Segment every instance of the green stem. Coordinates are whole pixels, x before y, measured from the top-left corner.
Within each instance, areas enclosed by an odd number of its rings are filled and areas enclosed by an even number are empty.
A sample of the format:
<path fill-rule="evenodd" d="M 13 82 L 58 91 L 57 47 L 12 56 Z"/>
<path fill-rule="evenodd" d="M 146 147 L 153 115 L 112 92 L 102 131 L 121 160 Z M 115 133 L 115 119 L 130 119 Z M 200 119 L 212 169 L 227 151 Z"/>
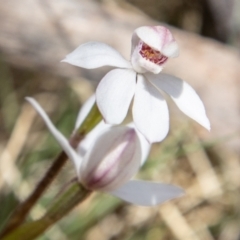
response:
<path fill-rule="evenodd" d="M 100 113 L 98 108 L 96 104 L 97 103 L 95 103 L 92 108 L 88 115 L 85 119 L 84 121 L 79 128 L 77 132 L 78 132 L 79 135 L 86 135 L 86 133 L 90 132 L 102 119 L 101 113 Z"/>
<path fill-rule="evenodd" d="M 12 214 L 9 219 L 6 226 L 3 231 L 0 235 L 0 237 L 4 236 L 10 232 L 23 223 L 27 215 L 33 206 L 38 200 L 53 181 L 56 177 L 64 165 L 67 161 L 67 155 L 62 151 L 55 160 L 49 169 L 31 194 L 25 201 L 20 204 Z M 70 141 L 71 145 L 75 148 L 86 135 L 88 133 L 99 123 L 102 119 L 101 115 L 97 107 L 96 103 L 95 103 L 87 116 L 79 128 L 71 138 Z"/>
<path fill-rule="evenodd" d="M 80 203 L 88 197 L 92 193 L 81 185 L 77 182 L 74 182 L 61 196 L 57 198 L 45 215 L 40 219 L 32 222 L 26 223 L 22 225 L 3 238 L 2 240 L 30 240 L 34 239 L 40 235 L 50 227 L 71 211 L 76 205 Z"/>

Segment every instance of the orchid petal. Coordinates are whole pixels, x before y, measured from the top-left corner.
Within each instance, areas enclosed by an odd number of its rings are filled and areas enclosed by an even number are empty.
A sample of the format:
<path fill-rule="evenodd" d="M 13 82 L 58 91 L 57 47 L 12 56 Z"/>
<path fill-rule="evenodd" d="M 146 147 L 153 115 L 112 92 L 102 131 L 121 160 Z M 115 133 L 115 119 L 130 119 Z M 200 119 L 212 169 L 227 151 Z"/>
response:
<path fill-rule="evenodd" d="M 143 166 L 147 159 L 151 148 L 151 145 L 146 139 L 137 129 L 134 123 L 129 123 L 131 124 L 126 125 L 135 129 L 138 135 L 140 141 L 141 147 L 141 166 Z"/>
<path fill-rule="evenodd" d="M 88 69 L 92 69 L 97 68 L 104 66 L 110 66 L 122 68 L 131 68 L 131 66 L 130 62 L 124 59 L 120 53 L 113 48 L 106 44 L 99 42 L 88 42 L 86 43 L 81 45 L 71 53 L 67 55 L 65 59 L 61 62 L 66 62 L 73 65 Z"/>
<path fill-rule="evenodd" d="M 139 140 L 135 130 L 131 128 L 124 126 L 119 127 L 113 127 L 107 130 L 103 133 L 96 139 L 95 143 L 92 148 L 88 151 L 83 160 L 80 170 L 80 180 L 83 184 L 86 187 L 93 190 L 100 190 L 107 191 L 115 189 L 126 182 L 135 175 L 139 168 L 141 159 L 141 148 Z"/>
<path fill-rule="evenodd" d="M 75 130 L 78 129 L 85 119 L 93 106 L 95 101 L 95 95 L 92 95 L 82 106 L 78 114 L 77 119 L 75 125 Z"/>
<path fill-rule="evenodd" d="M 70 145 L 68 141 L 63 135 L 62 133 L 57 130 L 45 112 L 35 99 L 28 97 L 26 97 L 26 100 L 32 105 L 42 118 L 49 130 L 53 136 L 54 137 L 65 152 L 69 158 L 73 163 L 76 169 L 76 170 L 78 174 L 78 170 L 82 161 L 82 159 L 81 159 Z"/>
<path fill-rule="evenodd" d="M 125 201 L 138 205 L 145 206 L 154 206 L 162 203 L 169 200 L 182 196 L 185 192 L 180 188 L 176 186 L 172 185 L 165 184 L 153 182 L 135 180 L 131 180 L 119 188 L 109 193 L 112 195 L 122 199 Z"/>
<path fill-rule="evenodd" d="M 151 81 L 153 85 L 169 94 L 170 96 L 182 112 L 186 114 L 188 116 L 196 121 L 207 129 L 210 130 L 210 123 L 208 118 L 207 118 L 204 106 L 201 100 L 193 88 L 188 84 L 182 80 L 176 77 L 170 75 L 164 74 L 155 75 L 151 74 L 146 74 L 147 77 L 149 81 Z"/>
<path fill-rule="evenodd" d="M 162 141 L 166 136 L 168 132 L 169 128 L 169 117 L 168 108 L 166 102 L 162 96 L 156 88 L 152 84 L 147 81 L 143 75 L 138 75 L 137 87 L 134 99 L 133 110 L 133 116 L 134 122 L 137 128 L 147 139 L 150 143 Z"/>
<path fill-rule="evenodd" d="M 143 166 L 147 159 L 151 148 L 151 145 L 143 135 L 138 131 L 137 132 L 140 142 L 141 146 L 141 166 Z"/>
<path fill-rule="evenodd" d="M 114 69 L 105 75 L 103 79 L 100 82 L 97 88 L 96 93 L 96 101 L 99 109 L 106 123 L 113 124 L 118 124 L 122 122 L 126 116 L 128 109 L 135 91 L 136 79 L 136 74 L 133 70 L 119 69 Z"/>

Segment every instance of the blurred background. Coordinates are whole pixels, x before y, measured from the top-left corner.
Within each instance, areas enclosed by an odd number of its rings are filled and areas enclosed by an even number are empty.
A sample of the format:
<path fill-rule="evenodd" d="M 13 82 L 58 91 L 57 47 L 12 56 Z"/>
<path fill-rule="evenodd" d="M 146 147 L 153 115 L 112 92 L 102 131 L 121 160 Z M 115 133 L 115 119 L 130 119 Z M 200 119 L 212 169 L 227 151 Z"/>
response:
<path fill-rule="evenodd" d="M 149 159 L 138 175 L 138 178 L 175 184 L 187 190 L 185 196 L 157 207 L 150 208 L 134 206 L 104 194 L 94 194 L 57 224 L 46 232 L 39 240 L 96 239 L 101 240 L 216 240 L 240 240 L 240 112 L 240 66 L 239 57 L 240 35 L 240 0 L 116 0 L 27 0 L 21 1 L 9 0 L 0 2 L 0 207 L 0 229 L 2 228 L 12 210 L 29 195 L 61 149 L 51 136 L 40 118 L 24 99 L 27 95 L 37 99 L 57 126 L 66 136 L 70 136 L 78 112 L 82 104 L 93 92 L 99 81 L 109 69 L 85 70 L 59 62 L 81 43 L 92 40 L 104 42 L 114 47 L 129 60 L 131 44 L 131 34 L 138 26 L 168 24 L 180 47 L 180 56 L 169 62 L 164 71 L 184 79 L 192 85 L 203 100 L 213 129 L 208 132 L 192 120 L 182 114 L 169 98 L 171 122 L 170 132 L 166 140 L 153 146 Z M 74 173 L 70 162 L 31 212 L 27 219 L 39 219 L 63 185 L 73 178 Z"/>

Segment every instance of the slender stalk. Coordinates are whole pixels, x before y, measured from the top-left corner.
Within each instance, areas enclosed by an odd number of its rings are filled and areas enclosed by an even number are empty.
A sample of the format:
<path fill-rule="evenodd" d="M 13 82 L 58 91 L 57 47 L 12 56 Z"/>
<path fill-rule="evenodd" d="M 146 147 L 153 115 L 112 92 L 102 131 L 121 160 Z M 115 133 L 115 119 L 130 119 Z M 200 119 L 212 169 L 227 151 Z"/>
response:
<path fill-rule="evenodd" d="M 68 157 L 64 152 L 61 152 L 39 183 L 27 199 L 19 205 L 16 209 L 12 214 L 9 219 L 6 226 L 3 231 L 0 235 L 0 237 L 4 236 L 10 232 L 23 223 L 26 217 L 33 206 L 53 181 L 56 177 L 64 165 L 67 161 Z M 102 118 L 96 104 L 94 104 L 88 115 L 83 122 L 79 128 L 71 138 L 69 141 L 74 148 L 78 147 L 77 146 L 86 135 L 88 133 L 102 120 Z"/>
<path fill-rule="evenodd" d="M 98 108 L 96 104 L 97 103 L 95 103 L 92 108 L 88 115 L 85 119 L 84 121 L 79 128 L 78 131 L 77 131 L 80 136 L 83 134 L 85 135 L 93 129 L 102 119 L 101 113 L 100 113 Z"/>
<path fill-rule="evenodd" d="M 67 160 L 67 155 L 63 152 L 62 151 L 45 174 L 29 197 L 22 203 L 20 204 L 12 214 L 4 230 L 1 234 L 0 237 L 5 235 L 21 224 L 25 219 L 30 210 L 47 188 L 52 182 L 58 174 L 66 162 Z"/>
<path fill-rule="evenodd" d="M 30 240 L 34 239 L 40 235 L 48 228 L 54 224 L 63 217 L 78 204 L 87 198 L 92 192 L 88 190 L 83 187 L 83 186 L 76 182 L 74 182 L 62 195 L 55 200 L 50 208 L 44 216 L 40 219 L 32 222 L 26 223 L 22 225 L 9 234 L 4 237 L 3 240 Z"/>

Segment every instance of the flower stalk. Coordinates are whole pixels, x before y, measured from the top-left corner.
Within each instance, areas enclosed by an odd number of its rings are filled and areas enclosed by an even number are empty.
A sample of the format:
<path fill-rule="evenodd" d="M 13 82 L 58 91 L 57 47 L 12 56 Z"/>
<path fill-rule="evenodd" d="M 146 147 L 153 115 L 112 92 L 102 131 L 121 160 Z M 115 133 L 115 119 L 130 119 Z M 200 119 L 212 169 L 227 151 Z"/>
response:
<path fill-rule="evenodd" d="M 62 151 L 55 160 L 44 176 L 36 187 L 27 199 L 19 205 L 16 209 L 12 214 L 9 219 L 6 226 L 3 231 L 0 235 L 0 237 L 4 236 L 10 232 L 23 223 L 27 215 L 31 209 L 38 200 L 53 181 L 59 173 L 62 168 L 67 161 L 68 158 L 64 151 Z M 94 104 L 87 116 L 81 125 L 70 139 L 70 143 L 74 149 L 76 147 L 86 135 L 88 133 L 102 120 L 102 118 L 96 104 Z"/>
<path fill-rule="evenodd" d="M 86 189 L 76 181 L 71 184 L 63 194 L 56 198 L 56 199 L 51 206 L 45 215 L 41 219 L 31 222 L 26 223 L 22 225 L 3 238 L 2 240 L 30 240 L 34 239 L 43 233 L 43 232 L 54 224 L 67 214 L 77 205 L 86 199 L 91 193 L 91 191 Z"/>

